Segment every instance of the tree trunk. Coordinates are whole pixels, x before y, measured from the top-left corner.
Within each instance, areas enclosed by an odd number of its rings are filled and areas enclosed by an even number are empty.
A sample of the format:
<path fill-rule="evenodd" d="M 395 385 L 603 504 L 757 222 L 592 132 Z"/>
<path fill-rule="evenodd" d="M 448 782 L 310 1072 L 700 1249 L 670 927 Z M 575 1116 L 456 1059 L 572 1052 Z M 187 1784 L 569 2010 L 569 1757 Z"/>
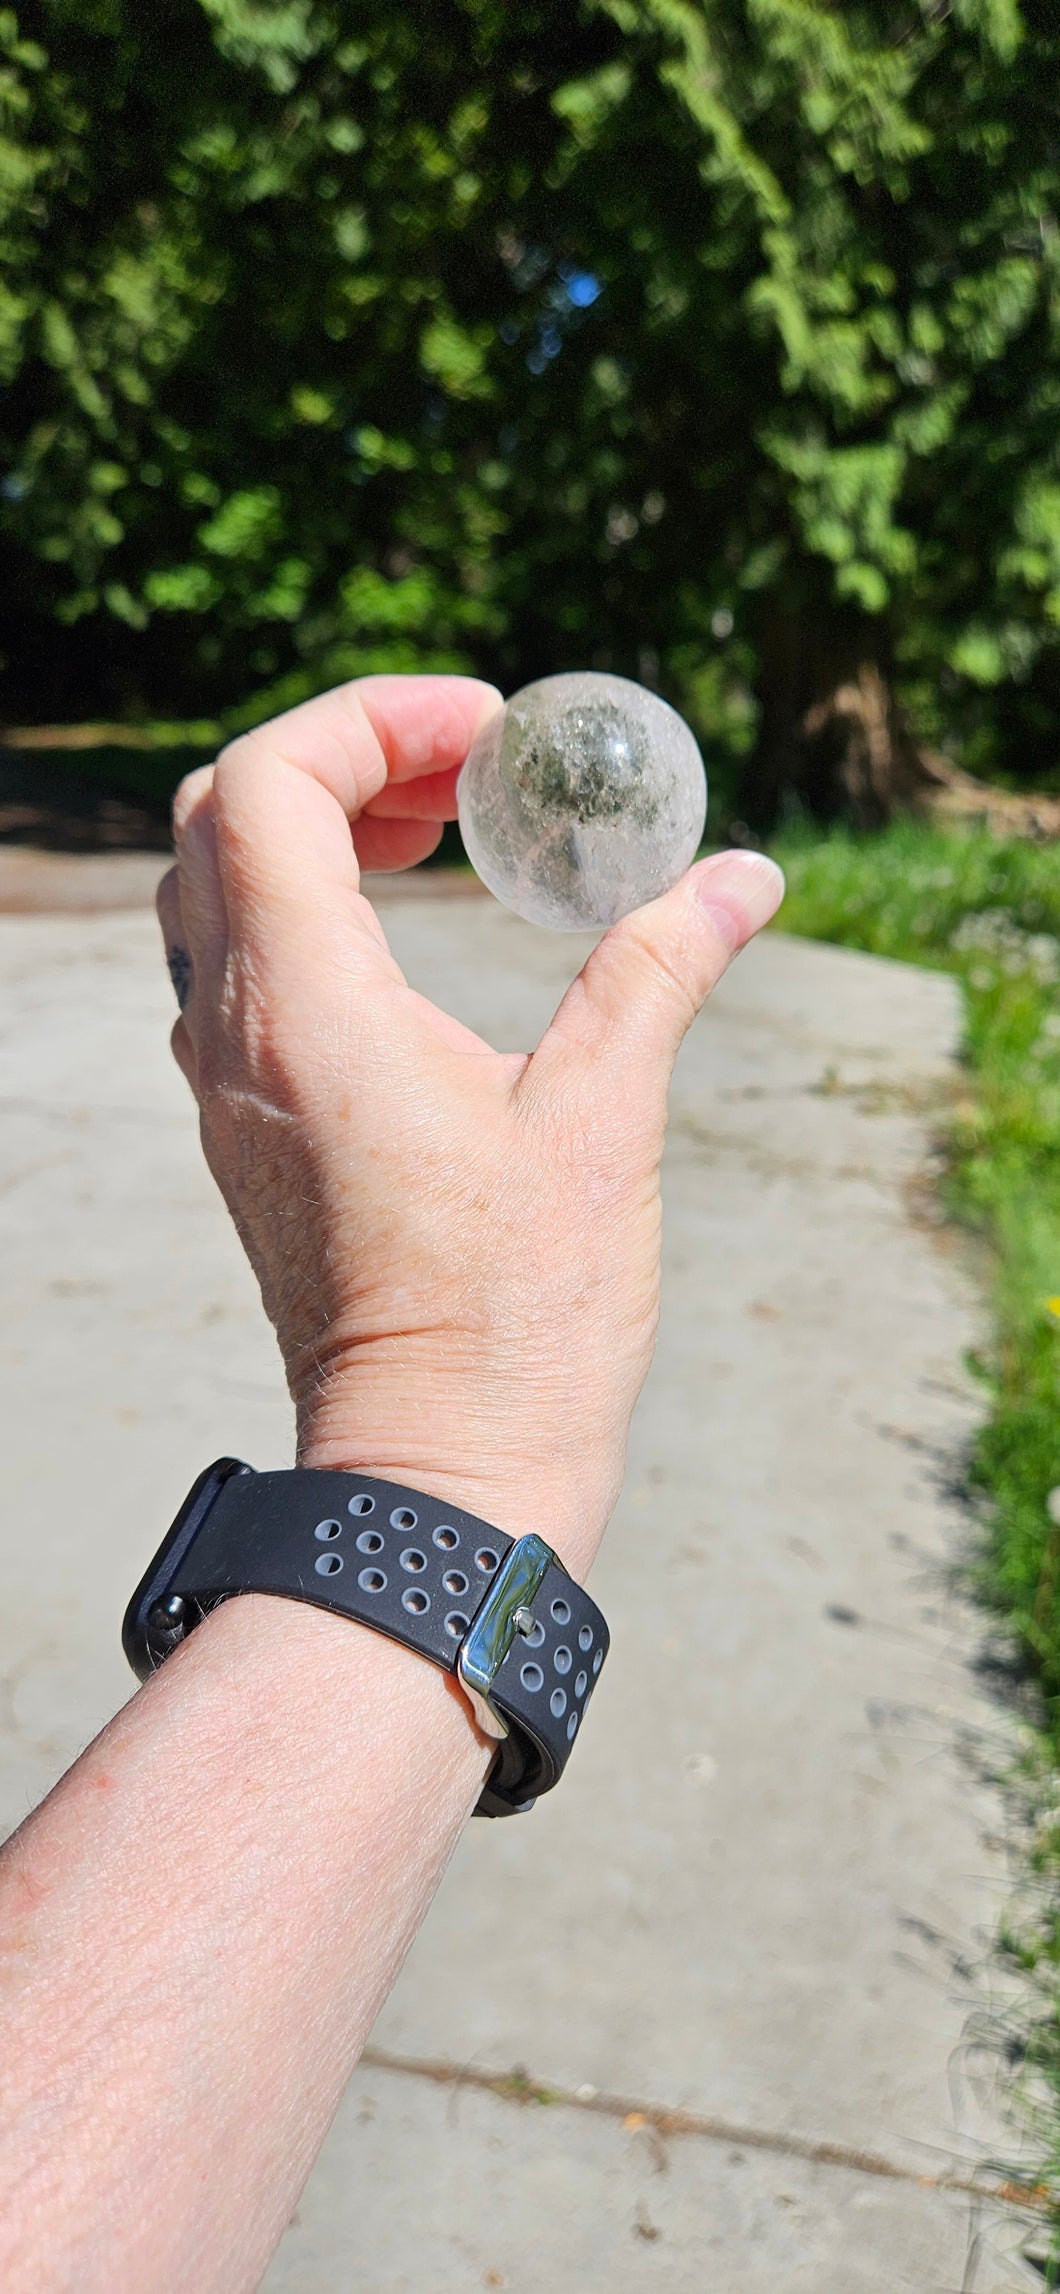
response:
<path fill-rule="evenodd" d="M 760 739 L 746 781 L 745 807 L 752 827 L 765 832 L 783 815 L 787 797 L 819 819 L 844 816 L 863 829 L 882 826 L 896 811 L 915 805 L 926 784 L 922 753 L 893 696 L 887 630 L 882 624 L 822 608 L 821 612 L 773 612 L 763 623 L 759 644 Z"/>
<path fill-rule="evenodd" d="M 889 634 L 882 623 L 840 614 L 823 603 L 820 610 L 774 611 L 764 620 L 759 641 L 760 736 L 743 788 L 746 823 L 733 823 L 735 837 L 746 826 L 752 839 L 770 832 L 792 800 L 817 819 L 845 818 L 863 830 L 881 827 L 899 811 L 919 811 L 942 822 L 979 823 L 1000 836 L 1050 840 L 1060 837 L 1060 797 L 1032 792 L 1024 794 L 989 787 L 916 738 L 892 692 Z"/>

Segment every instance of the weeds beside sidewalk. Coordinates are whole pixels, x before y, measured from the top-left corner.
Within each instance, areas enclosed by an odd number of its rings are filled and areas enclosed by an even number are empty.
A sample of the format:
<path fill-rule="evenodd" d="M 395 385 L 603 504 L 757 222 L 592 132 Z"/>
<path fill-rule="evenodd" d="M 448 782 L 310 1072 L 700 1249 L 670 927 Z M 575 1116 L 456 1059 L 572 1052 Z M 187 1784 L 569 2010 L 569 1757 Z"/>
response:
<path fill-rule="evenodd" d="M 989 1242 L 994 1270 L 994 1341 L 989 1358 L 974 1365 L 989 1386 L 992 1407 L 972 1460 L 973 1480 L 990 1501 L 990 1536 L 982 1562 L 983 1589 L 1010 1625 L 1041 1683 L 1046 1726 L 1060 1755 L 1060 1494 L 1060 1419 L 1060 853 L 1055 846 L 1038 847 L 903 823 L 871 838 L 843 833 L 781 840 L 776 847 L 790 886 L 781 924 L 800 934 L 954 972 L 962 981 L 965 1005 L 964 1055 L 970 1090 L 958 1099 L 949 1127 L 946 1195 L 952 1212 Z"/>
<path fill-rule="evenodd" d="M 1028 1978 L 1030 2027 L 1021 2042 L 1037 2081 L 1060 2095 L 1060 1658 L 1060 850 L 904 822 L 874 836 L 799 833 L 779 838 L 774 848 L 787 873 L 789 892 L 779 923 L 794 933 L 952 972 L 961 980 L 964 999 L 963 1059 L 969 1088 L 958 1095 L 948 1125 L 944 1187 L 949 1210 L 987 1243 L 992 1274 L 993 1337 L 988 1351 L 972 1364 L 989 1391 L 990 1410 L 970 1460 L 971 1481 L 983 1499 L 987 1530 L 977 1569 L 980 1590 L 1009 1631 L 1041 1689 L 1041 1744 L 1029 1763 L 1038 1818 L 1032 1849 L 1028 1915 L 1002 1934 L 1002 1946 Z M 1060 2118 L 1050 2111 L 1050 2128 L 1039 2127 L 1060 2188 Z M 1047 2266 L 1046 2284 L 1060 2284 L 1056 2263 Z"/>

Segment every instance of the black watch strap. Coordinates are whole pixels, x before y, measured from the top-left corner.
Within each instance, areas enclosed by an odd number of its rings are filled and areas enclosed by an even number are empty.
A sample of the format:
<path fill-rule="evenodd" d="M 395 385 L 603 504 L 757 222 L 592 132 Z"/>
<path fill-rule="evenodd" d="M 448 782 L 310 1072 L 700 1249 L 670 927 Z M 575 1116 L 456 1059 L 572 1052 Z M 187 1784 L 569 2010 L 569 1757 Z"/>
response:
<path fill-rule="evenodd" d="M 258 1473 L 238 1460 L 222 1459 L 200 1476 L 130 1603 L 123 1626 L 123 1645 L 134 1671 L 144 1680 L 214 1606 L 237 1593 L 260 1592 L 307 1601 L 372 1626 L 457 1677 L 485 1733 L 499 1739 L 497 1756 L 475 1813 L 494 1816 L 522 1811 L 559 1781 L 610 1643 L 602 1613 L 539 1537 L 510 1538 L 475 1517 L 432 1496 L 363 1475 L 312 1469 Z"/>

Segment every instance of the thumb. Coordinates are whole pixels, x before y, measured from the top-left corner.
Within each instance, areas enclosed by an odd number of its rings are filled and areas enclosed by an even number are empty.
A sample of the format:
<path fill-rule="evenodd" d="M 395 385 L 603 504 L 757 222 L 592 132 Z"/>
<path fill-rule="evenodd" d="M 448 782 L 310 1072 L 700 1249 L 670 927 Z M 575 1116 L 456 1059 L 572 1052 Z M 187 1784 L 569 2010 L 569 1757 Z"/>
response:
<path fill-rule="evenodd" d="M 534 1061 L 546 1066 L 573 1057 L 579 1067 L 620 1070 L 626 1087 L 665 1085 L 685 1032 L 732 959 L 774 915 L 784 895 L 784 875 L 775 863 L 758 852 L 736 851 L 717 854 L 695 865 L 669 893 L 624 918 L 605 935 L 566 994 Z"/>

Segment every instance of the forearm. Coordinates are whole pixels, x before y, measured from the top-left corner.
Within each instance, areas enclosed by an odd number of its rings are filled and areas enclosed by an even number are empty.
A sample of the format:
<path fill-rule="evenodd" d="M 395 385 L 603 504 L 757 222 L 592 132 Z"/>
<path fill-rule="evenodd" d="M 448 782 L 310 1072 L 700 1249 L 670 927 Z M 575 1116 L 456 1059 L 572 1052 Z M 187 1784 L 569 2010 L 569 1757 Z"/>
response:
<path fill-rule="evenodd" d="M 305 1605 L 247 1597 L 224 1604 L 121 1712 L 0 1856 L 0 2012 L 4 2030 L 0 2156 L 0 2281 L 8 2294 L 113 2294 L 116 2288 L 234 2294 L 254 2288 L 290 2214 L 362 2043 L 400 1965 L 477 1795 L 490 1758 L 460 1693 L 443 1674 L 375 1634 Z"/>

